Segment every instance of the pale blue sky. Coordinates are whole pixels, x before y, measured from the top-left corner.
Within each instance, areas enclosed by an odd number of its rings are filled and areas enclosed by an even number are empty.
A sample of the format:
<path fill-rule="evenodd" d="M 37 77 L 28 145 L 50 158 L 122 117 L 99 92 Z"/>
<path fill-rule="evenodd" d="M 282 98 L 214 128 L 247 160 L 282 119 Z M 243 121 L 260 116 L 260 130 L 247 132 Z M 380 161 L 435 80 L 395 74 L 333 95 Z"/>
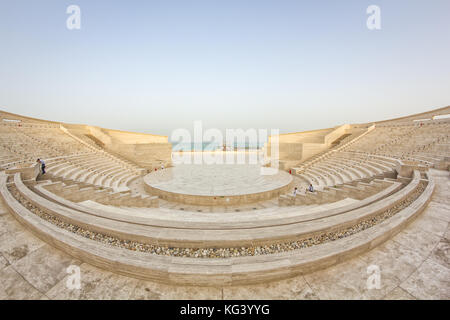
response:
<path fill-rule="evenodd" d="M 194 120 L 202 120 L 205 128 L 279 128 L 281 132 L 288 132 L 324 128 L 348 122 L 364 122 L 401 116 L 450 105 L 450 0 L 418 1 L 410 0 L 382 1 L 376 0 L 334 1 L 237 0 L 125 1 L 74 0 L 0 1 L 0 108 L 7 111 L 57 121 L 92 124 L 110 128 L 168 135 L 176 128 L 192 128 Z M 381 8 L 381 30 L 371 31 L 366 28 L 366 8 L 373 3 Z M 66 25 L 66 7 L 76 3 L 81 9 L 81 30 L 67 30 Z"/>

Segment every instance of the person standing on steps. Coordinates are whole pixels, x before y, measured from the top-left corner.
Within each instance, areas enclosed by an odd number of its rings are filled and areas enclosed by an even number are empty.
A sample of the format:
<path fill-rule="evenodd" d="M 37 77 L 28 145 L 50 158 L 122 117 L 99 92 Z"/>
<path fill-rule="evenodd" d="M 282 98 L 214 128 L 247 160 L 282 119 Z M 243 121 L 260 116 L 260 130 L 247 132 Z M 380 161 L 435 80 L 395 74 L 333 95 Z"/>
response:
<path fill-rule="evenodd" d="M 45 171 L 45 162 L 39 158 L 37 160 L 38 164 L 39 162 L 41 166 L 41 170 L 42 174 L 43 174 L 47 173 Z"/>

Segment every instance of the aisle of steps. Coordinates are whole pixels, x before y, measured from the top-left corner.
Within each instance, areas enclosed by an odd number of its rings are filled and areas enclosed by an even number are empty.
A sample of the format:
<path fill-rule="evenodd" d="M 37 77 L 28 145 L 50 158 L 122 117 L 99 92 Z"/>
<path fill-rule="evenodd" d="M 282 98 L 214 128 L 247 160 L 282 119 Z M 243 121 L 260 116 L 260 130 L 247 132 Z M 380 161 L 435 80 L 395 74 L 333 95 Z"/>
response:
<path fill-rule="evenodd" d="M 44 180 L 40 180 L 33 188 L 48 199 L 65 199 L 76 203 L 90 200 L 100 203 L 118 206 L 143 207 L 158 207 L 159 205 L 158 197 L 146 195 L 131 195 L 131 191 L 115 192 L 113 188 L 105 188 L 69 180 L 60 181 Z"/>
<path fill-rule="evenodd" d="M 295 196 L 291 193 L 278 196 L 279 206 L 291 206 L 316 204 L 321 205 L 349 198 L 360 200 L 368 198 L 383 191 L 387 191 L 384 196 L 387 196 L 401 189 L 402 183 L 392 179 L 371 179 L 365 179 L 365 181 L 354 181 L 338 185 L 334 187 L 329 187 L 325 186 L 322 190 L 315 190 L 314 192 L 310 192 L 298 189 L 297 195 Z"/>

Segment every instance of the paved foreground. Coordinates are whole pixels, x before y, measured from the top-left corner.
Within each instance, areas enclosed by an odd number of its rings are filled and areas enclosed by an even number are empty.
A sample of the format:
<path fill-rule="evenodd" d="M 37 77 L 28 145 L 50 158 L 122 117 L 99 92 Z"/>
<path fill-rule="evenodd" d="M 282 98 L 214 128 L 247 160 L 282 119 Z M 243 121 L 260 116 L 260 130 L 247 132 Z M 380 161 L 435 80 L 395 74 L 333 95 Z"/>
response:
<path fill-rule="evenodd" d="M 257 285 L 212 288 L 208 287 L 173 286 L 121 276 L 92 266 L 77 260 L 43 242 L 22 227 L 7 211 L 0 202 L 0 299 L 450 299 L 450 234 L 449 230 L 450 214 L 450 181 L 449 172 L 430 170 L 436 182 L 435 192 L 427 208 L 413 223 L 389 241 L 369 252 L 336 266 L 303 276 Z M 69 275 L 66 270 L 69 265 L 79 265 L 81 272 L 81 289 L 68 289 L 66 283 Z M 373 277 L 377 273 L 368 274 L 368 266 L 377 266 L 380 271 L 380 288 L 368 289 L 367 282 L 368 277 Z"/>

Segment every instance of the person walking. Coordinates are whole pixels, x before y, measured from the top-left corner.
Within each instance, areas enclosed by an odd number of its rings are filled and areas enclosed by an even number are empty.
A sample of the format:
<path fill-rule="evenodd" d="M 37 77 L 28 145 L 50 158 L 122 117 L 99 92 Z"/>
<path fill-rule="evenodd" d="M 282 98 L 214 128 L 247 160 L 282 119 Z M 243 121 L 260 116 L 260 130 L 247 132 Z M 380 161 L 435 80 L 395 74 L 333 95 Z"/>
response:
<path fill-rule="evenodd" d="M 41 166 L 41 170 L 42 174 L 45 174 L 46 173 L 45 168 L 45 162 L 39 158 L 37 160 L 38 164 L 39 162 Z"/>

